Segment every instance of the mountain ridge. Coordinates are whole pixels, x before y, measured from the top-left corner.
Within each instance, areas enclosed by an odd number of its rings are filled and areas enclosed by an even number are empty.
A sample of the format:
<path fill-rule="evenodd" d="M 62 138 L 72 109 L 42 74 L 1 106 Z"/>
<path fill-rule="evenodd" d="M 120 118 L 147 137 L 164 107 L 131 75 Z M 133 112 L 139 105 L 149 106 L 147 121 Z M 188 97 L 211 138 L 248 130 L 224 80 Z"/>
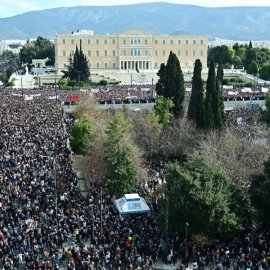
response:
<path fill-rule="evenodd" d="M 121 32 L 135 27 L 157 34 L 161 34 L 180 33 L 194 35 L 206 35 L 210 38 L 221 38 L 239 40 L 270 40 L 270 7 L 206 7 L 184 4 L 176 4 L 161 2 L 148 3 L 128 5 L 108 6 L 86 6 L 62 7 L 35 11 L 31 11 L 5 18 L 0 18 L 0 39 L 26 39 L 41 36 L 52 39 L 58 34 L 68 34 L 79 29 L 88 29 L 93 30 L 95 34 L 111 34 Z"/>

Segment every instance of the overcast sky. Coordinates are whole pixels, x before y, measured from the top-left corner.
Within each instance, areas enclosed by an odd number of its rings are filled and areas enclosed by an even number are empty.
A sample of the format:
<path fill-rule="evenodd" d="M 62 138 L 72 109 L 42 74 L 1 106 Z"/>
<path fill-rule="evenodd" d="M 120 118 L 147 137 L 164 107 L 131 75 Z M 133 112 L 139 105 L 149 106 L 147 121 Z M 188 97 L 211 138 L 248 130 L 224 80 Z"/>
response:
<path fill-rule="evenodd" d="M 160 2 L 157 0 L 0 0 L 0 18 L 7 17 L 23 13 L 24 12 L 49 8 L 60 7 L 66 7 L 84 5 L 111 5 L 130 4 L 146 2 Z M 192 4 L 196 5 L 212 7 L 233 6 L 270 6 L 270 0 L 208 0 L 169 0 L 164 2 L 169 2 L 183 4 Z"/>

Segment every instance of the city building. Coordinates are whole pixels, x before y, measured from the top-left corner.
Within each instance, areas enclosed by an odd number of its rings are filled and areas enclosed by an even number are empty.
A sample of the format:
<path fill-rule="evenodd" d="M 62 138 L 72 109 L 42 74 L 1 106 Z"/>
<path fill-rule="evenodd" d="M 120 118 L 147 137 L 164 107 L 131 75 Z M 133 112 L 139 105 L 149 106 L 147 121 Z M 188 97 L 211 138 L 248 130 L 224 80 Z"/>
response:
<path fill-rule="evenodd" d="M 92 31 L 80 31 L 72 33 L 68 35 L 57 35 L 55 39 L 55 49 L 56 69 L 58 73 L 67 68 L 68 63 L 68 58 L 75 53 L 76 46 L 80 46 L 81 41 L 83 53 L 87 56 L 92 74 L 96 76 L 111 78 L 125 82 L 132 80 L 136 82 L 152 82 L 157 80 L 156 74 L 162 63 L 166 63 L 171 50 L 176 54 L 180 61 L 181 67 L 184 72 L 188 74 L 192 73 L 195 60 L 199 58 L 202 61 L 203 69 L 207 69 L 207 58 L 208 38 L 205 36 L 191 36 L 169 35 L 157 35 L 137 29 L 127 31 L 112 35 L 94 35 Z"/>

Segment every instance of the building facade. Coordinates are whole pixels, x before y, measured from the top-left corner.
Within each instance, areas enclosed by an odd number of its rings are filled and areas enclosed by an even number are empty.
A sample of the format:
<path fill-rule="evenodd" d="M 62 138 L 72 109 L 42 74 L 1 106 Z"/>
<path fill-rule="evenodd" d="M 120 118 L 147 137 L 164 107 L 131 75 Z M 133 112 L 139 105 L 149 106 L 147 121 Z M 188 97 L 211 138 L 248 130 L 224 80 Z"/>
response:
<path fill-rule="evenodd" d="M 120 72 L 156 72 L 162 63 L 166 63 L 171 50 L 175 53 L 179 59 L 181 67 L 184 71 L 192 71 L 195 60 L 200 59 L 204 68 L 207 68 L 207 60 L 208 38 L 205 36 L 189 36 L 167 35 L 156 35 L 137 29 L 127 31 L 112 35 L 95 35 L 90 31 L 77 32 L 69 35 L 58 35 L 55 40 L 56 64 L 56 69 L 58 72 L 65 69 L 68 64 L 68 58 L 74 54 L 76 48 L 81 42 L 83 51 L 88 59 L 91 73 L 103 74 Z"/>

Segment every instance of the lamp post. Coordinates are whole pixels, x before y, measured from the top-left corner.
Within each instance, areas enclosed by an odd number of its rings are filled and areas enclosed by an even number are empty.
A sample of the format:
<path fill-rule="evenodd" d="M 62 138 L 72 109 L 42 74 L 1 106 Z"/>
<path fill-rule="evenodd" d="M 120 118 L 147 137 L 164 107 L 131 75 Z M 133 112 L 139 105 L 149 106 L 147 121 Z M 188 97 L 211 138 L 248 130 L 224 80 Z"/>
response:
<path fill-rule="evenodd" d="M 102 189 L 101 187 L 101 193 L 100 208 L 100 235 L 102 238 L 103 226 L 102 222 L 103 222 L 102 218 L 103 218 L 102 214 L 103 206 L 103 200 L 102 196 L 103 198 Z"/>
<path fill-rule="evenodd" d="M 55 91 L 56 101 L 56 103 L 58 99 L 57 94 L 56 80 L 56 74 L 57 76 L 56 71 L 55 69 L 55 80 L 54 87 Z"/>
<path fill-rule="evenodd" d="M 53 161 L 53 168 L 54 184 L 54 191 L 55 207 L 55 212 L 56 222 L 58 226 L 58 218 L 57 214 L 58 210 L 58 206 L 57 191 L 57 180 L 56 163 L 56 157 L 57 159 L 55 151 L 47 151 L 47 155 L 49 156 L 45 156 L 43 157 L 48 157 L 52 159 Z"/>
<path fill-rule="evenodd" d="M 188 231 L 188 227 L 189 225 L 187 221 L 185 224 L 185 263 L 187 268 L 188 266 L 188 260 L 187 262 L 188 256 L 188 247 L 187 243 Z"/>
<path fill-rule="evenodd" d="M 253 260 L 254 246 L 253 248 L 254 236 L 254 231 L 256 228 L 256 226 L 254 225 L 252 225 L 252 229 L 251 244 L 251 261 Z"/>

